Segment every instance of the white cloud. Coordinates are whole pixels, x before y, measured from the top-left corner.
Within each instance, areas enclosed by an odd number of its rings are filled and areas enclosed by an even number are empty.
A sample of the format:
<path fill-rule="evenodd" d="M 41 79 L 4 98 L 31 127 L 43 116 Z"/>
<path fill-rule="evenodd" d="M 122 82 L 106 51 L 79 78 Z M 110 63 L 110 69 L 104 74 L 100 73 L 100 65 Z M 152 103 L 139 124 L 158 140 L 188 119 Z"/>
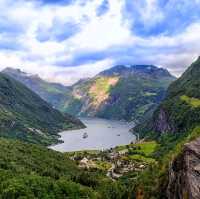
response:
<path fill-rule="evenodd" d="M 109 67 L 113 65 L 113 60 L 108 59 L 90 64 L 81 65 L 74 67 L 73 66 L 69 67 L 61 67 L 50 65 L 43 65 L 43 62 L 36 62 L 22 61 L 19 57 L 22 55 L 18 54 L 9 54 L 5 52 L 4 53 L 0 52 L 0 59 L 1 61 L 0 70 L 2 70 L 7 67 L 18 68 L 19 68 L 25 72 L 33 74 L 39 74 L 39 76 L 50 82 L 58 82 L 66 85 L 70 85 L 76 82 L 80 79 L 85 78 L 92 77 L 94 76 L 103 70 L 108 69 Z"/>
<path fill-rule="evenodd" d="M 96 63 L 91 64 L 87 64 L 74 67 L 59 68 L 55 67 L 48 67 L 47 65 L 46 69 L 43 69 L 42 76 L 47 80 L 51 82 L 61 82 L 65 84 L 66 85 L 70 85 L 74 83 L 83 78 L 85 78 L 92 77 L 96 75 L 100 72 L 108 68 L 113 65 L 113 61 L 108 59 L 105 60 L 96 62 Z"/>
<path fill-rule="evenodd" d="M 104 15 L 96 16 L 96 8 L 101 5 L 103 0 L 90 0 L 81 5 L 79 1 L 69 5 L 47 4 L 42 6 L 34 1 L 26 1 L 20 0 L 16 1 L 10 0 L 0 0 L 0 7 L 1 10 L 0 19 L 5 20 L 7 24 L 11 23 L 22 29 L 22 33 L 7 37 L 5 32 L 0 32 L 0 43 L 4 41 L 16 41 L 15 47 L 19 43 L 19 48 L 14 50 L 0 49 L 0 69 L 8 66 L 16 68 L 18 67 L 28 72 L 37 73 L 42 77 L 48 80 L 61 82 L 67 84 L 73 83 L 80 78 L 85 77 L 89 77 L 96 74 L 102 70 L 110 67 L 118 61 L 121 60 L 131 59 L 134 63 L 139 61 L 147 63 L 156 64 L 167 68 L 176 75 L 180 75 L 188 64 L 189 65 L 200 52 L 200 22 L 191 23 L 187 28 L 178 34 L 169 36 L 160 35 L 143 37 L 134 33 L 130 26 L 130 19 L 125 18 L 122 12 L 125 0 L 109 0 L 109 10 Z M 38 28 L 42 27 L 47 29 L 54 28 L 55 21 L 64 24 L 69 21 L 79 25 L 79 32 L 67 39 L 59 42 L 53 39 L 42 42 L 37 40 Z M 165 14 L 159 7 L 158 0 L 145 0 L 143 5 L 139 2 L 135 1 L 136 8 L 139 13 L 144 24 L 148 28 L 163 20 Z M 77 54 L 81 54 L 81 52 L 101 52 L 108 53 L 108 57 L 103 57 L 102 60 L 94 61 L 89 60 L 87 64 L 80 63 L 75 66 L 70 64 L 75 59 Z M 64 63 L 60 66 L 55 63 Z M 70 67 L 65 67 L 65 65 L 70 65 Z M 199 0 L 195 1 L 199 4 Z"/>
<path fill-rule="evenodd" d="M 137 8 L 136 8 L 139 13 L 141 19 L 143 24 L 145 24 L 145 27 L 148 28 L 163 20 L 164 18 L 164 14 L 161 9 L 160 9 L 158 5 L 159 1 L 157 0 L 146 0 L 144 1 L 135 1 L 134 4 Z"/>
<path fill-rule="evenodd" d="M 109 12 L 108 12 L 104 15 L 100 17 L 93 16 L 94 14 L 92 16 L 90 21 L 82 24 L 83 27 L 81 32 L 74 37 L 69 40 L 69 41 L 74 48 L 92 50 L 90 49 L 97 50 L 101 50 L 106 49 L 114 45 L 118 45 L 126 43 L 132 39 L 131 33 L 129 29 L 128 24 L 124 23 L 123 19 L 122 18 L 121 9 L 123 5 L 123 1 L 121 0 L 115 1 L 117 0 L 109 0 L 110 8 Z"/>
<path fill-rule="evenodd" d="M 2 50 L 0 53 L 1 63 L 1 68 L 6 66 L 15 67 L 19 67 L 27 72 L 40 73 L 41 76 L 49 80 L 62 82 L 66 84 L 72 83 L 80 78 L 94 75 L 106 68 L 111 66 L 112 61 L 107 59 L 85 65 L 80 64 L 80 66 L 62 67 L 53 65 L 58 61 L 65 59 L 66 63 L 73 60 L 74 53 L 87 50 L 104 50 L 113 45 L 117 45 L 125 43 L 129 39 L 131 39 L 130 32 L 126 24 L 122 24 L 122 17 L 120 11 L 122 4 L 122 0 L 117 1 L 111 0 L 109 2 L 111 6 L 110 10 L 107 14 L 100 17 L 96 17 L 96 9 L 102 2 L 98 0 L 93 1 L 89 1 L 83 6 L 77 2 L 71 5 L 62 6 L 60 5 L 47 5 L 42 7 L 32 2 L 18 1 L 11 5 L 10 2 L 5 1 L 0 6 L 3 11 L 7 11 L 6 15 L 9 16 L 9 20 L 13 20 L 16 21 L 17 25 L 26 27 L 26 28 L 23 34 L 16 38 L 24 47 L 25 50 L 19 49 L 19 52 Z M 81 29 L 80 33 L 79 33 L 70 39 L 62 42 L 52 41 L 41 42 L 37 40 L 36 35 L 39 26 L 43 26 L 48 28 L 52 26 L 54 18 L 63 22 L 67 20 L 72 20 L 79 24 Z"/>

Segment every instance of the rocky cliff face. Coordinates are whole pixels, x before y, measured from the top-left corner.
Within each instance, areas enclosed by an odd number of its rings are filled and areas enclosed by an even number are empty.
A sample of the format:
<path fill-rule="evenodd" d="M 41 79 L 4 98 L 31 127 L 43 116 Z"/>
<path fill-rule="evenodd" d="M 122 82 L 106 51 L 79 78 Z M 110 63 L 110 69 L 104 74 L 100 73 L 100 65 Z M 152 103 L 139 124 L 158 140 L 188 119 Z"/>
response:
<path fill-rule="evenodd" d="M 173 162 L 169 171 L 169 182 L 167 192 L 167 197 L 170 199 L 199 199 L 200 197 L 200 138 L 196 139 L 196 140 L 189 143 L 185 145 L 183 153 L 178 156 Z"/>
<path fill-rule="evenodd" d="M 154 131 L 163 133 L 170 132 L 174 132 L 174 129 L 172 125 L 170 124 L 168 115 L 166 111 L 162 108 L 160 108 L 158 115 L 158 116 L 155 121 L 154 124 Z"/>

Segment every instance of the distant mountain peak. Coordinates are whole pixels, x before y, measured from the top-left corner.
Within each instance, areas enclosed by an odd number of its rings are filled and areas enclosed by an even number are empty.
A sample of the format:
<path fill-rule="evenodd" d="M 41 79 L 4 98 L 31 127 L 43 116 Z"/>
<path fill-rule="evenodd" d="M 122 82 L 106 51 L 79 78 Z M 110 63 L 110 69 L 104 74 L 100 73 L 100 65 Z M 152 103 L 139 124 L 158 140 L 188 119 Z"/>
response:
<path fill-rule="evenodd" d="M 25 72 L 18 68 L 14 68 L 9 67 L 5 68 L 2 72 L 3 73 L 8 74 L 12 75 L 10 74 L 14 75 L 18 75 L 26 77 L 27 75 L 27 77 L 31 77 L 40 79 L 40 78 L 38 74 L 34 74 Z"/>
<path fill-rule="evenodd" d="M 23 72 L 18 68 L 16 68 L 6 67 L 2 72 L 6 71 L 5 72 L 19 73 L 25 73 Z"/>
<path fill-rule="evenodd" d="M 39 75 L 35 74 L 27 73 L 19 69 L 11 68 L 8 67 L 3 70 L 2 73 L 7 75 L 19 81 L 25 85 L 30 89 L 36 93 L 45 100 L 50 103 L 55 107 L 58 108 L 58 104 L 60 104 L 63 99 L 64 99 L 69 88 L 61 84 L 57 83 L 52 83 L 42 79 Z"/>
<path fill-rule="evenodd" d="M 117 75 L 121 75 L 123 73 L 128 71 L 129 70 L 131 69 L 127 66 L 123 65 L 117 65 L 115 66 L 114 66 L 110 68 L 99 73 L 97 76 L 108 76 Z"/>
<path fill-rule="evenodd" d="M 104 71 L 103 71 L 96 76 L 120 76 L 132 74 L 144 75 L 148 75 L 156 77 L 164 76 L 169 77 L 173 77 L 169 72 L 167 69 L 161 68 L 154 65 L 117 65 L 113 67 Z"/>

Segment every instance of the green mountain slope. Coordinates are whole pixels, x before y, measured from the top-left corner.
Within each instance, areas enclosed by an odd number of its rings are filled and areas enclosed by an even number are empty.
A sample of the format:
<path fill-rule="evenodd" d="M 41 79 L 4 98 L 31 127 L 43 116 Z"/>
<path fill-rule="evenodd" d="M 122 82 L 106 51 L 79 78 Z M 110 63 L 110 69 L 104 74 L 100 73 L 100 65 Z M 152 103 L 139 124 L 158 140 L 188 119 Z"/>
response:
<path fill-rule="evenodd" d="M 58 132 L 65 129 L 78 128 L 83 126 L 81 122 L 68 115 L 64 116 L 58 111 L 54 109 L 47 103 L 43 100 L 36 94 L 20 83 L 8 76 L 4 74 L 0 73 L 0 136 L 13 138 L 17 138 L 22 140 L 30 142 L 43 144 L 45 145 L 56 142 L 58 137 Z"/>
<path fill-rule="evenodd" d="M 145 124 L 135 128 L 142 131 L 144 135 L 150 131 L 157 132 L 153 135 L 158 136 L 162 134 L 169 133 L 179 135 L 183 134 L 196 126 L 200 123 L 200 64 L 200 58 L 198 58 L 186 71 L 180 78 L 171 84 L 167 92 L 167 95 L 165 99 L 161 104 L 154 114 L 152 120 Z"/>
<path fill-rule="evenodd" d="M 70 88 L 65 86 L 61 84 L 48 82 L 42 79 L 37 75 L 34 75 L 26 73 L 20 70 L 21 69 L 6 68 L 1 72 L 8 75 L 27 86 L 30 89 L 40 96 L 43 99 L 51 104 L 56 108 L 59 109 L 62 105 L 70 92 Z"/>
<path fill-rule="evenodd" d="M 61 85 L 47 82 L 35 75 L 30 75 L 19 70 L 15 69 L 7 68 L 3 72 L 21 82 L 31 89 L 56 108 L 63 112 L 66 112 L 73 115 L 82 116 L 103 117 L 101 118 L 115 119 L 136 120 L 150 117 L 152 113 L 163 98 L 167 87 L 175 79 L 167 70 L 150 65 L 141 65 L 129 66 L 129 67 L 121 65 L 122 66 L 116 66 L 108 70 L 102 72 L 93 78 L 81 80 L 69 88 Z"/>
<path fill-rule="evenodd" d="M 168 86 L 175 78 L 169 74 L 169 72 L 163 69 L 154 66 L 148 65 L 131 66 L 127 67 L 122 65 L 123 66 L 117 66 L 110 69 L 102 72 L 95 77 L 90 79 L 80 81 L 73 86 L 72 97 L 67 100 L 62 110 L 75 115 L 88 116 L 94 116 L 106 118 L 111 119 L 116 119 L 135 120 L 149 117 L 162 99 Z"/>
<path fill-rule="evenodd" d="M 43 199 L 47 198 L 50 199 L 82 199 L 80 198 L 89 199 L 122 199 L 124 187 L 117 183 L 105 177 L 100 173 L 96 172 L 80 170 L 73 161 L 69 160 L 65 154 L 57 152 L 38 146 L 30 144 L 26 144 L 19 141 L 13 141 L 0 138 L 0 198 L 9 199 L 36 199 L 34 198 Z"/>
<path fill-rule="evenodd" d="M 133 131 L 138 133 L 146 139 L 156 140 L 158 144 L 153 156 L 157 160 L 157 164 L 150 168 L 140 175 L 137 181 L 139 183 L 137 186 L 136 191 L 141 198 L 155 198 L 159 199 L 178 198 L 199 198 L 199 170 L 197 170 L 200 160 L 199 156 L 200 136 L 200 58 L 198 58 L 186 71 L 180 78 L 171 84 L 167 92 L 166 97 L 154 113 L 152 118 L 146 122 L 142 123 L 134 128 Z"/>

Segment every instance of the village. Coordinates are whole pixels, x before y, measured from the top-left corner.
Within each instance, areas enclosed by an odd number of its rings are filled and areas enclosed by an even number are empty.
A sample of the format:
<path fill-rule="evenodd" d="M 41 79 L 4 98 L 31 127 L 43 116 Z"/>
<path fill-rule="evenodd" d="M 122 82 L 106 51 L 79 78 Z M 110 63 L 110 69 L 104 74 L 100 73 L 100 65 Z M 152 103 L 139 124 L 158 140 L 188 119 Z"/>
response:
<path fill-rule="evenodd" d="M 150 164 L 155 163 L 155 161 L 151 156 L 156 146 L 156 143 L 152 142 L 143 142 L 145 143 L 133 144 L 127 145 L 100 151 L 87 151 L 75 152 L 69 153 L 70 159 L 74 160 L 79 167 L 79 168 L 87 170 L 99 170 L 103 172 L 109 177 L 114 180 L 115 180 L 130 172 L 136 172 L 143 171 Z"/>

